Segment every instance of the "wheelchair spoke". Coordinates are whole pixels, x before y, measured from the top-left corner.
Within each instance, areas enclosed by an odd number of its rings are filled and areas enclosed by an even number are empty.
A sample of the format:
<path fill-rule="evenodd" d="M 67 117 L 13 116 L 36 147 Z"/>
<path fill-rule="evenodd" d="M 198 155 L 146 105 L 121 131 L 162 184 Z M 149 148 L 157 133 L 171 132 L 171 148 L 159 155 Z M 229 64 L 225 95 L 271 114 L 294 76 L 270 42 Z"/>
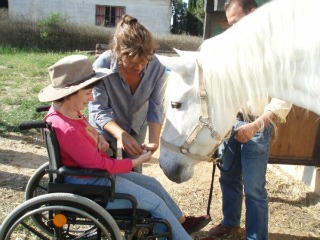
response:
<path fill-rule="evenodd" d="M 41 233 L 39 232 L 34 228 L 30 226 L 24 222 L 22 222 L 21 225 L 28 230 L 37 237 L 38 237 L 38 239 L 48 240 L 50 239 L 46 237 Z"/>

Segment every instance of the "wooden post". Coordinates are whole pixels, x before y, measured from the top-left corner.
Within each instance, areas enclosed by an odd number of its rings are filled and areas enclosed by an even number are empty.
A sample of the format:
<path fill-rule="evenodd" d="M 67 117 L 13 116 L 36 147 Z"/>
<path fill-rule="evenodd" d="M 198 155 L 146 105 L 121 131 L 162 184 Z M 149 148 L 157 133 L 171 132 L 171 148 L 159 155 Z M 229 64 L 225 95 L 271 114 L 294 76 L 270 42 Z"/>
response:
<path fill-rule="evenodd" d="M 205 0 L 204 11 L 205 9 L 205 18 L 204 29 L 203 38 L 204 40 L 211 37 L 211 30 L 212 17 L 214 13 L 214 0 Z"/>

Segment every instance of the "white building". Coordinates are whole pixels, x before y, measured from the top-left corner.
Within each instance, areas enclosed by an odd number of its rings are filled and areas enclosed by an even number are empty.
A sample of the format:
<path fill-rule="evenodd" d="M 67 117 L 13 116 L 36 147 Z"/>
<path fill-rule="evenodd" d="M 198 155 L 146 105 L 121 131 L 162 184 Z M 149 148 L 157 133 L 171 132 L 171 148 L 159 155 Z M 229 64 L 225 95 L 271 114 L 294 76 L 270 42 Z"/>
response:
<path fill-rule="evenodd" d="M 58 13 L 63 16 L 67 17 L 68 21 L 79 24 L 96 25 L 115 26 L 123 14 L 128 14 L 137 18 L 146 28 L 155 33 L 166 34 L 170 33 L 170 28 L 172 12 L 171 0 L 99 0 L 17 0 L 9 0 L 9 15 L 12 17 L 22 17 L 34 20 L 41 20 L 47 18 L 52 13 Z"/>

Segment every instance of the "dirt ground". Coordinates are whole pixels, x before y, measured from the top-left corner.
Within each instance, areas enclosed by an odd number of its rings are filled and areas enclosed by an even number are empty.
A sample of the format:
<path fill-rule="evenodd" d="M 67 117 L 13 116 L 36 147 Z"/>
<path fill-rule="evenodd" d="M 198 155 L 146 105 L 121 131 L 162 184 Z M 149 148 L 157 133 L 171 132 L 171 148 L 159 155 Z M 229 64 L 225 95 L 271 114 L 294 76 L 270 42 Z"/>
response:
<path fill-rule="evenodd" d="M 306 186 L 301 183 L 296 181 L 275 165 L 269 165 L 267 175 L 267 186 L 269 194 L 269 240 L 299 240 L 320 239 L 320 197 L 313 194 Z M 7 214 L 11 211 L 24 200 L 24 192 L 28 179 L 37 168 L 43 163 L 47 161 L 46 153 L 40 136 L 25 136 L 17 134 L 0 137 L 0 224 L 2 223 Z M 187 215 L 201 215 L 206 213 L 211 177 L 212 165 L 208 163 L 200 163 L 195 166 L 195 176 L 189 181 L 182 184 L 177 184 L 168 180 L 162 172 L 158 165 L 157 158 L 159 153 L 155 153 L 154 157 L 151 162 L 144 165 L 143 170 L 144 174 L 152 176 L 158 179 L 163 184 Z M 215 175 L 214 190 L 210 213 L 213 221 L 201 231 L 192 235 L 196 239 L 206 236 L 208 230 L 213 226 L 221 221 L 221 193 L 218 182 L 219 170 L 217 170 Z M 235 240 L 244 239 L 244 221 L 242 220 L 240 232 L 233 236 L 226 236 L 219 239 L 233 239 Z M 243 207 L 243 216 L 245 212 L 245 207 Z"/>

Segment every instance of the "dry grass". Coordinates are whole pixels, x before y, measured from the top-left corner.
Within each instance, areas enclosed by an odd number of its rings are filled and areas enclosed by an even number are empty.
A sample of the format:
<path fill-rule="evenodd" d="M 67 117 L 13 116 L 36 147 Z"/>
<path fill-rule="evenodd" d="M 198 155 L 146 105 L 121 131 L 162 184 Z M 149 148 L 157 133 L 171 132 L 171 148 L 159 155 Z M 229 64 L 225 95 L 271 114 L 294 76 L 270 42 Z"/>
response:
<path fill-rule="evenodd" d="M 55 18 L 50 21 L 50 16 L 45 23 L 41 22 L 36 22 L 29 19 L 9 18 L 7 11 L 0 9 L 0 27 L 1 31 L 0 40 L 0 45 L 14 47 L 22 49 L 36 49 L 50 51 L 73 51 L 77 50 L 84 51 L 91 51 L 95 49 L 96 43 L 109 43 L 114 32 L 114 28 L 110 28 L 97 26 L 72 24 L 62 17 Z M 173 47 L 183 50 L 197 50 L 202 41 L 202 37 L 197 37 L 185 35 L 173 35 L 169 34 L 163 35 L 159 35 L 155 34 L 155 38 L 158 43 L 158 49 L 172 51 Z"/>

